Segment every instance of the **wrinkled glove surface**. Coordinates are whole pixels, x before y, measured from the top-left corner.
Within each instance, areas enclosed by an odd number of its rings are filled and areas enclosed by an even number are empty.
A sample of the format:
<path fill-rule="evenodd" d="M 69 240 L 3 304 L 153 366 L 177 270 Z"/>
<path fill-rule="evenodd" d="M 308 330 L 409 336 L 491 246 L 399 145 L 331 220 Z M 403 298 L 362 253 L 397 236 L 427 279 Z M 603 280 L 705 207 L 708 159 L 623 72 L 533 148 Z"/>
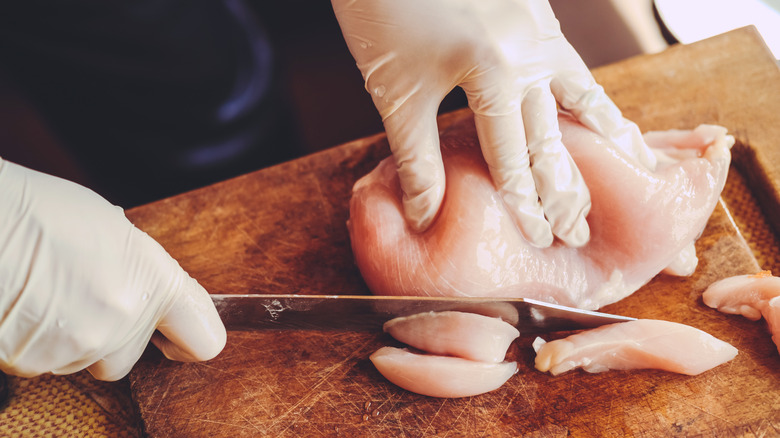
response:
<path fill-rule="evenodd" d="M 348 47 L 365 79 L 365 84 L 383 120 L 404 193 L 404 213 L 412 229 L 425 230 L 435 218 L 444 196 L 445 180 L 436 121 L 437 110 L 443 98 L 457 85 L 463 88 L 474 113 L 481 147 L 495 184 L 522 234 L 532 245 L 548 247 L 556 236 L 571 247 L 584 246 L 590 237 L 586 217 L 590 209 L 590 195 L 580 173 L 562 143 L 557 120 L 558 104 L 592 129 L 615 142 L 648 168 L 654 167 L 653 155 L 643 142 L 638 127 L 626 119 L 593 78 L 589 70 L 563 35 L 547 0 L 331 0 Z"/>
<path fill-rule="evenodd" d="M 139 358 L 151 338 L 168 358 L 186 361 L 207 360 L 217 355 L 225 345 L 225 329 L 207 293 L 159 244 L 128 221 L 121 208 L 112 205 L 95 193 L 79 185 L 0 160 L 0 369 L 7 373 L 22 376 L 33 376 L 44 373 L 67 374 L 86 369 L 100 380 L 116 380 L 126 375 Z"/>

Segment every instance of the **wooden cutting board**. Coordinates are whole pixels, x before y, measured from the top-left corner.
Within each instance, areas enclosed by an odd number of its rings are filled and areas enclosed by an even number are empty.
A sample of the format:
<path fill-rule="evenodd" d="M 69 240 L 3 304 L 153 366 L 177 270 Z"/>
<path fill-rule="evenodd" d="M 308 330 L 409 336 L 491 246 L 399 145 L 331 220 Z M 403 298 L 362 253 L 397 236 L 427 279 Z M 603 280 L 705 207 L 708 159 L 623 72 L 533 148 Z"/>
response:
<path fill-rule="evenodd" d="M 726 206 L 718 206 L 697 246 L 701 264 L 690 279 L 660 276 L 631 296 L 604 309 L 609 312 L 681 322 L 697 327 L 735 345 L 741 352 L 733 361 L 694 378 L 655 370 L 592 374 L 576 371 L 554 378 L 533 369 L 532 336 L 523 336 L 511 347 L 509 357 L 519 361 L 520 371 L 503 388 L 483 396 L 450 400 L 429 398 L 404 391 L 388 383 L 372 366 L 367 356 L 392 340 L 382 333 L 230 332 L 224 353 L 209 362 L 186 364 L 168 361 L 150 347 L 130 375 L 132 392 L 149 436 L 563 436 L 607 436 L 776 435 L 780 433 L 780 357 L 763 323 L 720 314 L 702 304 L 700 294 L 711 282 L 722 277 L 758 271 L 758 265 L 729 216 Z M 389 154 L 385 138 L 378 135 L 129 211 L 130 219 L 157 240 L 212 293 L 367 293 L 352 258 L 345 222 L 352 183 Z M 743 29 L 689 46 L 678 46 L 658 55 L 640 57 L 596 70 L 595 75 L 626 114 L 644 130 L 694 127 L 703 122 L 727 126 L 736 136 L 735 162 L 743 166 L 771 216 L 778 212 L 780 174 L 776 173 L 780 134 L 780 70 L 754 30 Z M 441 126 L 446 126 L 453 117 L 443 116 Z"/>

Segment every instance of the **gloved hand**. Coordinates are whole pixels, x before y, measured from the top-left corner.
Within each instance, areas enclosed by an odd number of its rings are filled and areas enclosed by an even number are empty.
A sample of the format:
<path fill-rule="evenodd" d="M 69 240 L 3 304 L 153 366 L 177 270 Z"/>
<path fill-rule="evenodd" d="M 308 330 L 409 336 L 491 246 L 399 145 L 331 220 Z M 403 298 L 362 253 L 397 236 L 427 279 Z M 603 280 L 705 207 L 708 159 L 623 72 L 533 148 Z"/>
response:
<path fill-rule="evenodd" d="M 157 327 L 153 341 L 168 358 L 185 361 L 207 360 L 217 355 L 226 343 L 225 329 L 206 291 L 182 270 L 176 261 L 153 239 L 133 226 L 125 217 L 123 211 L 84 187 L 0 159 L 0 369 L 8 374 L 34 376 L 42 373 L 69 374 L 86 368 L 99 380 L 116 380 L 126 375 L 142 353 Z"/>
<path fill-rule="evenodd" d="M 437 110 L 443 98 L 457 85 L 463 88 L 474 113 L 480 144 L 492 178 L 525 238 L 535 246 L 546 247 L 552 243 L 554 234 L 569 246 L 583 246 L 590 238 L 586 219 L 590 206 L 589 192 L 576 166 L 562 144 L 557 119 L 556 101 L 589 128 L 616 142 L 645 166 L 654 168 L 653 155 L 644 144 L 637 126 L 623 118 L 619 110 L 594 80 L 584 63 L 562 34 L 547 0 L 331 0 L 349 49 L 365 79 L 365 84 L 383 120 L 404 193 L 403 205 L 407 220 L 414 230 L 425 230 L 434 219 L 444 196 L 445 180 L 436 121 Z"/>

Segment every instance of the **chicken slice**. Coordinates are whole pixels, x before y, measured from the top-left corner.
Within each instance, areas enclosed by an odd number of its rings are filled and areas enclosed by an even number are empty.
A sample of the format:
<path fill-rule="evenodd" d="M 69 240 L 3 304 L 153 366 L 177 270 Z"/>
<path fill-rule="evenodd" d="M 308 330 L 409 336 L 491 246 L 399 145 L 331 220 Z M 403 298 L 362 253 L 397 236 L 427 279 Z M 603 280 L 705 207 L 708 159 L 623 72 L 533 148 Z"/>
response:
<path fill-rule="evenodd" d="M 492 391 L 500 387 L 517 372 L 517 362 L 490 363 L 475 361 L 454 357 L 418 354 L 394 347 L 382 347 L 370 356 L 371 361 L 382 375 L 394 384 L 412 392 L 433 397 L 453 398 L 473 396 Z"/>
<path fill-rule="evenodd" d="M 384 330 L 396 339 L 420 350 L 439 355 L 454 356 L 470 360 L 495 363 L 503 361 L 509 346 L 520 334 L 516 328 L 498 318 L 493 318 L 472 313 L 452 311 L 428 312 L 394 319 L 384 324 Z"/>
<path fill-rule="evenodd" d="M 594 373 L 612 370 L 645 369 L 659 369 L 689 375 L 696 375 L 728 361 L 736 357 L 737 349 L 729 344 L 693 327 L 667 321 L 643 319 L 627 322 L 612 324 L 572 335 L 566 338 L 547 342 L 538 337 L 533 345 L 536 352 L 535 367 L 541 371 L 557 375 L 579 367 L 588 372 Z"/>
<path fill-rule="evenodd" d="M 771 275 L 770 271 L 763 271 L 757 274 L 735 276 L 720 280 L 710 285 L 702 296 L 704 303 L 708 306 L 725 313 L 741 315 L 752 320 L 758 320 L 763 316 L 766 320 L 774 342 L 780 353 L 780 278 Z"/>

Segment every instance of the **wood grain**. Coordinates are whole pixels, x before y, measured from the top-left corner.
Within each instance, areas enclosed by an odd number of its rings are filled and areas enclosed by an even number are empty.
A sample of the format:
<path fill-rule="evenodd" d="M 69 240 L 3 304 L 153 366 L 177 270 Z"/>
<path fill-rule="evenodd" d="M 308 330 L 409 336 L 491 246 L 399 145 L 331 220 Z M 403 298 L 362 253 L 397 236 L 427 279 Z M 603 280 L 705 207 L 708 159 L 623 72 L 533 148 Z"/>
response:
<path fill-rule="evenodd" d="M 285 332 L 230 332 L 224 352 L 212 361 L 186 364 L 170 362 L 151 347 L 130 375 L 133 395 L 149 436 L 562 436 L 603 436 L 780 435 L 780 357 L 763 324 L 719 313 L 702 305 L 700 294 L 716 278 L 758 271 L 757 263 L 722 204 L 715 210 L 697 247 L 701 261 L 695 274 L 687 279 L 660 275 L 635 294 L 604 309 L 609 312 L 681 322 L 697 327 L 735 345 L 741 352 L 733 361 L 699 376 L 690 377 L 652 370 L 592 374 L 576 371 L 555 378 L 534 370 L 530 336 L 521 336 L 510 350 L 510 357 L 520 361 L 520 371 L 502 389 L 481 396 L 452 400 L 430 398 L 403 391 L 383 379 L 370 363 L 367 356 L 381 346 L 395 343 L 384 334 Z M 129 211 L 131 220 L 159 241 L 196 278 L 213 293 L 320 292 L 367 293 L 353 262 L 345 225 L 351 185 L 388 154 L 386 140 L 378 135 Z M 703 42 L 601 68 L 594 73 L 622 109 L 644 129 L 692 128 L 701 123 L 722 124 L 734 132 L 740 144 L 734 154 L 765 157 L 751 161 L 758 167 L 778 150 L 769 134 L 777 131 L 776 115 L 780 109 L 780 89 L 765 80 L 775 74 L 766 58 L 770 56 L 753 30 L 743 29 Z M 780 177 L 766 172 L 772 183 L 765 197 L 777 205 L 776 184 Z M 452 116 L 440 120 L 443 127 Z"/>

